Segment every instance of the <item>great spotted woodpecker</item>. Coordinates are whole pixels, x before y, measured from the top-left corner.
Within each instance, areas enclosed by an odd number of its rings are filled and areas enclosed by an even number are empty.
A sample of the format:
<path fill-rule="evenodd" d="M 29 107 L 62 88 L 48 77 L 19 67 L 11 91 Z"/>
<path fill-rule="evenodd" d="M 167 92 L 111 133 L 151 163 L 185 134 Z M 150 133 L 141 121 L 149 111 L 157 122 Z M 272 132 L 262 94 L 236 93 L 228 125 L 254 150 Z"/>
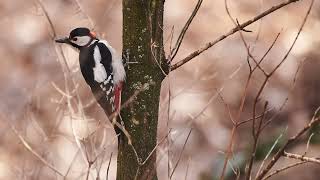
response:
<path fill-rule="evenodd" d="M 91 32 L 88 28 L 81 28 L 72 29 L 69 36 L 64 38 L 55 40 L 58 43 L 65 43 L 70 45 L 80 51 L 79 55 L 79 59 L 81 72 L 87 84 L 90 86 L 91 90 L 100 106 L 104 109 L 105 113 L 109 116 L 116 111 L 120 111 L 122 85 L 126 75 L 124 67 L 121 58 L 117 57 L 116 51 L 112 48 L 108 42 L 104 40 L 100 40 L 96 37 L 95 33 Z"/>

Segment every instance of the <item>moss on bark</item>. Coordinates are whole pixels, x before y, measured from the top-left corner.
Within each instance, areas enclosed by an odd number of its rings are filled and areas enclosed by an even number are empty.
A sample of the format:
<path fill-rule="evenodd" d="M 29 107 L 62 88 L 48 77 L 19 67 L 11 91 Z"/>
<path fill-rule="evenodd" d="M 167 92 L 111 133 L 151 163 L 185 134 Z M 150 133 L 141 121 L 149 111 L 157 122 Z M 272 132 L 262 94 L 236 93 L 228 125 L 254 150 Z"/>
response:
<path fill-rule="evenodd" d="M 163 39 L 163 0 L 123 0 L 123 55 L 128 58 L 130 62 L 139 62 L 136 64 L 130 64 L 126 70 L 127 74 L 126 84 L 123 93 L 123 102 L 131 96 L 136 91 L 142 88 L 145 83 L 149 83 L 153 84 L 147 90 L 140 93 L 134 101 L 121 113 L 123 121 L 127 130 L 131 136 L 132 143 L 142 161 L 144 161 L 156 145 L 158 117 L 158 109 L 161 83 L 164 77 L 155 61 L 164 62 Z M 117 174 L 117 180 L 146 179 L 151 179 L 156 180 L 156 153 L 154 153 L 145 165 L 140 166 L 132 149 L 127 143 L 127 139 L 123 137 L 119 144 Z"/>

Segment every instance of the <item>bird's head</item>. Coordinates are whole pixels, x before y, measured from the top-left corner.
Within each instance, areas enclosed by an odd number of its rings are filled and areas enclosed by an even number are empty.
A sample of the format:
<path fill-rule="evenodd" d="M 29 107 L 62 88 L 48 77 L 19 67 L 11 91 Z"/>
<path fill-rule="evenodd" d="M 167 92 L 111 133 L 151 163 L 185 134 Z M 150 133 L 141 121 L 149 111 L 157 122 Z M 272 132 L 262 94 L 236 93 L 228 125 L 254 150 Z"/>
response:
<path fill-rule="evenodd" d="M 58 43 L 65 43 L 77 48 L 80 49 L 80 48 L 89 46 L 90 44 L 96 37 L 95 33 L 89 30 L 88 28 L 81 27 L 79 28 L 73 29 L 70 33 L 69 37 L 58 39 L 54 40 Z"/>

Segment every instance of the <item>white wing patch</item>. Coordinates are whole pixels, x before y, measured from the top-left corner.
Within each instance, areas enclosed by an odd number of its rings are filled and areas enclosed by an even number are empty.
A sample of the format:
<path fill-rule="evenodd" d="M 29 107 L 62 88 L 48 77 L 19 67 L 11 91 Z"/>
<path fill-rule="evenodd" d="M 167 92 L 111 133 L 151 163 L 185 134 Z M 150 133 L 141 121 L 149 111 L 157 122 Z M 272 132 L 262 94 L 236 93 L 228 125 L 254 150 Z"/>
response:
<path fill-rule="evenodd" d="M 95 67 L 93 68 L 94 76 L 94 80 L 99 83 L 101 83 L 107 78 L 107 74 L 105 69 L 103 65 L 102 63 L 101 65 L 101 54 L 98 46 L 95 46 L 94 51 L 94 55 Z"/>
<path fill-rule="evenodd" d="M 111 47 L 109 43 L 107 41 L 103 40 L 102 40 L 98 42 L 100 42 L 107 46 L 107 47 L 110 51 L 112 56 L 112 62 L 113 74 L 113 78 L 114 84 L 118 84 L 120 82 L 125 80 L 125 76 L 126 76 L 125 70 L 121 59 L 116 53 L 115 49 Z"/>

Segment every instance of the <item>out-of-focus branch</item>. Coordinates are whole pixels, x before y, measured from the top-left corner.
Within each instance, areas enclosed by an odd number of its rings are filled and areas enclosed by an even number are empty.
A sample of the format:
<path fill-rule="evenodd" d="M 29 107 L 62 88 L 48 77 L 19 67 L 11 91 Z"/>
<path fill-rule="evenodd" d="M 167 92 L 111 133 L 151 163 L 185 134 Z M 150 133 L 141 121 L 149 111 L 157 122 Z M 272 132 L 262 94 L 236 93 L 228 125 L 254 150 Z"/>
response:
<path fill-rule="evenodd" d="M 90 23 L 92 29 L 93 28 L 95 27 L 95 25 L 93 21 L 90 17 L 84 10 L 81 4 L 78 0 L 74 0 L 76 3 L 79 9 L 82 13 L 83 14 L 84 14 Z"/>
<path fill-rule="evenodd" d="M 106 176 L 106 180 L 108 180 L 110 167 L 111 162 L 113 154 L 113 152 L 112 152 L 109 159 L 107 170 Z"/>
<path fill-rule="evenodd" d="M 241 26 L 237 27 L 236 27 L 230 30 L 230 31 L 219 37 L 215 40 L 208 43 L 203 47 L 193 52 L 186 57 L 181 60 L 175 64 L 171 66 L 171 71 L 175 70 L 181 66 L 188 62 L 199 55 L 213 46 L 219 42 L 223 40 L 236 32 L 240 30 L 242 30 L 249 25 L 272 13 L 292 3 L 299 1 L 300 0 L 287 0 L 287 1 L 272 7 L 258 15 L 251 19 L 239 25 Z"/>
<path fill-rule="evenodd" d="M 70 94 L 69 83 L 67 83 L 71 80 L 76 90 L 77 85 L 74 79 L 71 75 L 71 71 L 68 65 L 67 60 L 65 56 L 61 47 L 55 44 L 54 45 L 57 54 L 60 65 L 61 65 L 64 77 L 65 88 L 65 92 L 66 94 Z M 42 2 L 42 0 L 36 0 L 40 7 L 49 24 L 51 32 L 52 32 L 52 38 L 56 38 L 56 31 L 52 21 L 47 11 Z M 77 145 L 81 151 L 82 154 L 84 159 L 85 160 L 90 164 L 89 160 L 87 159 L 80 140 L 78 139 L 73 126 L 73 121 L 71 117 L 71 122 L 72 132 Z M 87 119 L 84 113 L 82 103 L 78 91 L 75 91 L 78 102 L 78 110 L 81 114 L 83 120 Z M 70 98 L 66 98 L 68 107 L 72 117 L 75 113 L 72 107 Z"/>
<path fill-rule="evenodd" d="M 64 177 L 63 173 L 60 172 L 57 168 L 52 165 L 46 160 L 37 152 L 31 147 L 31 146 L 12 124 L 10 120 L 8 118 L 4 117 L 3 119 L 6 119 L 10 127 L 14 133 L 19 139 L 25 148 L 38 159 L 46 166 L 52 170 L 56 173 L 63 177 Z"/>

